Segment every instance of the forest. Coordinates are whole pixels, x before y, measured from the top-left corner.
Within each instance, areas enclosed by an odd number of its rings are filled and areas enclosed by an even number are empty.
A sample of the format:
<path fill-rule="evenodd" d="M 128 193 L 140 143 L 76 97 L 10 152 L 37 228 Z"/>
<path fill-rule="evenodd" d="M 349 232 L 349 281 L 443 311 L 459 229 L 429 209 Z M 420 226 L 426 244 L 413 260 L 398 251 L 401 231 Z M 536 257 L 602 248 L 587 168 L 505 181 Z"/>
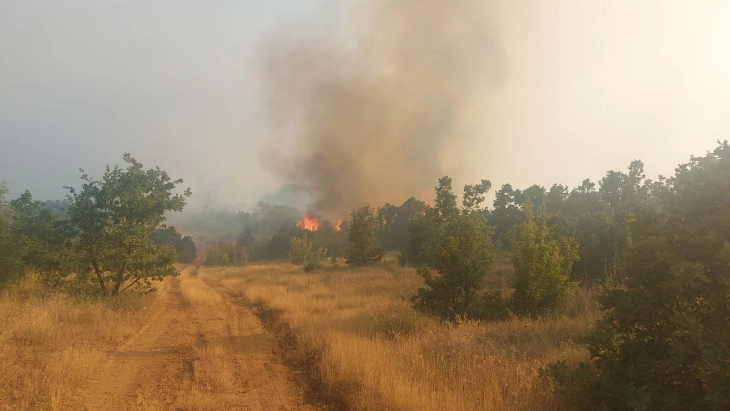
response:
<path fill-rule="evenodd" d="M 127 168 L 109 168 L 99 181 L 83 173 L 81 189 L 70 188 L 66 200 L 41 202 L 28 192 L 8 201 L 6 185 L 0 186 L 0 287 L 9 290 L 29 275 L 39 278 L 48 292 L 79 297 L 111 298 L 125 292 L 153 292 L 165 277 L 180 275 L 174 263 L 230 267 L 289 261 L 304 272 L 345 275 L 359 267 L 390 267 L 392 262 L 415 269 L 422 282 L 407 300 L 414 310 L 442 323 L 498 323 L 517 318 L 536 319 L 565 315 L 562 307 L 581 290 L 594 289 L 600 315 L 587 333 L 576 338 L 589 355 L 582 361 L 553 360 L 540 368 L 539 375 L 570 409 L 641 410 L 721 410 L 730 408 L 730 146 L 725 140 L 712 151 L 678 166 L 673 176 L 646 179 L 643 162 L 633 160 L 625 171 L 609 171 L 596 183 L 587 179 L 575 189 L 557 183 L 548 188 L 537 185 L 518 190 L 505 183 L 495 192 L 492 207 L 483 205 L 493 185 L 487 180 L 464 186 L 460 204 L 448 176 L 438 180 L 432 204 L 412 197 L 401 204 L 364 205 L 352 211 L 347 222 L 318 219 L 315 226 L 298 223 L 300 218 L 316 219 L 316 215 L 287 206 L 259 203 L 253 211 L 235 213 L 205 209 L 201 213 L 174 217 L 178 228 L 166 224 L 167 216 L 183 210 L 190 189 L 175 193 L 182 180 L 172 180 L 163 170 L 146 169 L 129 154 L 123 155 Z M 505 287 L 490 280 L 505 264 L 510 265 Z"/>

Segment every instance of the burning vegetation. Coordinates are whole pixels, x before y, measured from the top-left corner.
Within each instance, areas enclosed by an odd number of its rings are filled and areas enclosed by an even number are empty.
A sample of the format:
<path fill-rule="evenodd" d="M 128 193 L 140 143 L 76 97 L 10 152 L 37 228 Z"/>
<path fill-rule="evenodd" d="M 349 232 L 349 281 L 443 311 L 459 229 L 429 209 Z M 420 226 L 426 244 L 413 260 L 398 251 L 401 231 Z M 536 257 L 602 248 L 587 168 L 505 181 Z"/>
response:
<path fill-rule="evenodd" d="M 305 214 L 302 219 L 297 222 L 296 225 L 297 227 L 305 230 L 314 232 L 318 230 L 320 225 L 319 220 L 316 218 L 311 217 Z"/>
<path fill-rule="evenodd" d="M 307 214 L 305 214 L 301 220 L 297 221 L 296 227 L 302 229 L 312 232 L 318 231 L 320 228 L 320 220 Z M 336 232 L 341 232 L 342 228 L 343 221 L 342 218 L 338 219 L 333 227 Z"/>

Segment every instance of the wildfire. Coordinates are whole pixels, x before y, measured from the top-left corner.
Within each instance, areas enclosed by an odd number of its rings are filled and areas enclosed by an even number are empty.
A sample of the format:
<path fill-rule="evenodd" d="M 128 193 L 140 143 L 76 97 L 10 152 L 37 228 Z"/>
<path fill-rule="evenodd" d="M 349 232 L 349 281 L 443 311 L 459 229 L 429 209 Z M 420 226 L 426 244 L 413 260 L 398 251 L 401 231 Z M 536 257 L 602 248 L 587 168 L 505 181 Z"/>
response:
<path fill-rule="evenodd" d="M 433 205 L 435 201 L 436 194 L 434 189 L 426 189 L 420 192 L 418 199 L 424 202 L 428 205 Z"/>
<path fill-rule="evenodd" d="M 305 214 L 303 217 L 303 219 L 298 221 L 296 225 L 299 229 L 300 228 L 310 231 L 317 231 L 319 228 L 319 220 L 315 218 L 311 218 Z"/>
<path fill-rule="evenodd" d="M 341 227 L 343 220 L 339 218 L 335 226 L 335 230 L 336 232 L 340 232 L 341 231 Z"/>

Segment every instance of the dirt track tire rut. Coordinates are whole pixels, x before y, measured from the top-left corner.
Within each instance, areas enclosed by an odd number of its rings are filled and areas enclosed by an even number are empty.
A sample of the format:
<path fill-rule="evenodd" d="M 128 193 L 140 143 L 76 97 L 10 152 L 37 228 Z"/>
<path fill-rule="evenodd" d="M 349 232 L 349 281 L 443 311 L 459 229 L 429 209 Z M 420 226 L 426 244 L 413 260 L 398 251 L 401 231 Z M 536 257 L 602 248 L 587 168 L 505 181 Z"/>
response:
<path fill-rule="evenodd" d="M 67 409 L 93 410 L 158 410 L 181 409 L 278 410 L 315 410 L 316 408 L 305 403 L 303 394 L 294 382 L 291 371 L 283 364 L 275 353 L 277 345 L 275 339 L 267 333 L 256 316 L 244 301 L 233 296 L 216 281 L 206 281 L 221 297 L 222 302 L 211 306 L 188 305 L 183 298 L 178 278 L 168 278 L 152 308 L 152 314 L 140 331 L 117 349 L 109 353 L 107 360 L 98 373 L 80 388 L 77 398 Z M 224 387 L 210 383 L 217 369 L 223 369 L 231 375 Z"/>

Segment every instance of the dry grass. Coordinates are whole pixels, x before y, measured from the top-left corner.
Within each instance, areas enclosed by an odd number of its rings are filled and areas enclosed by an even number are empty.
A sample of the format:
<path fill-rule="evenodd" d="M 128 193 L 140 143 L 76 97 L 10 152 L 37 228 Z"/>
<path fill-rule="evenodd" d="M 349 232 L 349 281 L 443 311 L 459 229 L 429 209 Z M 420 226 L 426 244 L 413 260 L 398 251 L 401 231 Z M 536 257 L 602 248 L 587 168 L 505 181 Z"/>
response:
<path fill-rule="evenodd" d="M 24 410 L 29 409 L 61 409 L 81 383 L 85 381 L 98 370 L 105 360 L 105 350 L 121 344 L 139 329 L 152 296 L 124 295 L 112 301 L 101 301 L 84 302 L 68 297 L 57 295 L 48 295 L 38 281 L 30 277 L 0 294 L 0 409 Z"/>
<path fill-rule="evenodd" d="M 223 345 L 216 344 L 211 346 L 193 348 L 195 361 L 191 364 L 195 371 L 188 381 L 184 381 L 185 391 L 175 404 L 175 409 L 190 410 L 213 410 L 231 409 L 226 403 L 226 398 L 235 392 L 236 377 L 234 368 L 235 364 L 231 362 L 231 354 Z"/>
<path fill-rule="evenodd" d="M 442 324 L 413 310 L 408 299 L 423 282 L 412 269 L 403 269 L 392 264 L 368 269 L 311 274 L 303 274 L 300 267 L 281 265 L 254 265 L 243 268 L 230 268 L 219 272 L 223 285 L 253 302 L 259 302 L 285 322 L 298 341 L 290 354 L 299 365 L 316 362 L 315 374 L 325 396 L 339 398 L 353 410 L 562 410 L 559 400 L 551 394 L 547 382 L 538 376 L 538 369 L 556 360 L 576 361 L 586 359 L 588 353 L 574 342 L 575 337 L 585 333 L 597 317 L 591 290 L 578 290 L 566 305 L 563 315 L 538 320 L 515 318 L 499 323 L 464 322 L 457 324 Z M 492 277 L 489 281 L 505 285 L 504 279 Z M 509 271 L 503 263 L 498 268 Z"/>
<path fill-rule="evenodd" d="M 206 410 L 215 411 L 223 409 L 231 409 L 227 402 L 236 391 L 235 346 L 229 346 L 210 337 L 225 335 L 225 325 L 216 320 L 224 306 L 221 295 L 205 282 L 206 273 L 193 266 L 188 266 L 180 270 L 179 283 L 181 293 L 185 302 L 193 307 L 187 310 L 189 331 L 182 334 L 181 345 L 190 349 L 189 362 L 186 367 L 190 369 L 181 377 L 183 389 L 173 407 L 174 409 L 189 410 Z M 155 409 L 164 409 L 163 406 Z"/>
<path fill-rule="evenodd" d="M 189 304 L 194 305 L 204 305 L 209 306 L 218 304 L 222 301 L 221 296 L 207 285 L 202 278 L 198 277 L 198 267 L 190 266 L 181 271 L 179 278 L 181 292 L 185 301 Z"/>

